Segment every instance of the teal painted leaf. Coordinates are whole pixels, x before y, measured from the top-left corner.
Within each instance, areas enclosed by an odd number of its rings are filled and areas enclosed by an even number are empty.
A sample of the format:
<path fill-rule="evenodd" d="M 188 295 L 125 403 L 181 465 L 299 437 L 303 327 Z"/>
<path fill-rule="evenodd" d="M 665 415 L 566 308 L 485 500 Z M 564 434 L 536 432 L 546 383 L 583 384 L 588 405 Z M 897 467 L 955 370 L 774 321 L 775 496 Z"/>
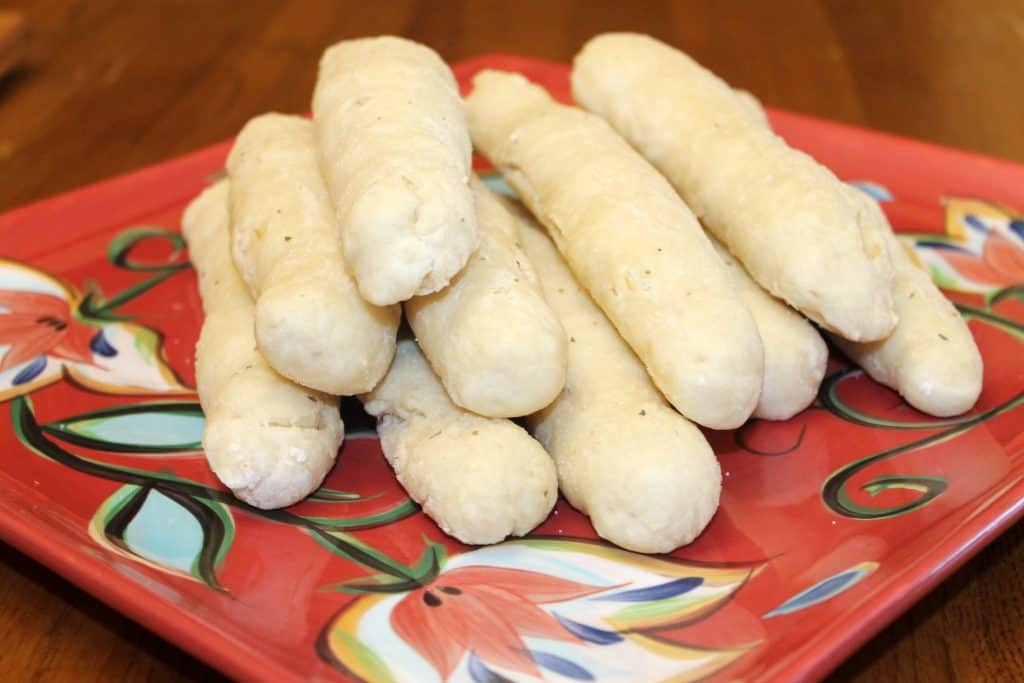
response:
<path fill-rule="evenodd" d="M 100 544 L 115 552 L 165 572 L 192 578 L 218 590 L 222 590 L 216 578 L 216 570 L 225 557 L 234 539 L 234 523 L 229 511 L 220 503 L 190 496 L 171 489 L 131 484 L 120 488 L 96 512 L 90 525 L 90 535 Z"/>
<path fill-rule="evenodd" d="M 205 418 L 197 401 L 177 402 L 150 402 L 130 404 L 101 409 L 41 425 L 43 431 L 66 442 L 92 449 L 122 453 L 147 454 L 164 454 L 200 450 Z"/>
<path fill-rule="evenodd" d="M 511 188 L 500 174 L 494 174 L 483 176 L 483 183 L 491 190 L 497 193 L 518 199 L 517 193 Z"/>

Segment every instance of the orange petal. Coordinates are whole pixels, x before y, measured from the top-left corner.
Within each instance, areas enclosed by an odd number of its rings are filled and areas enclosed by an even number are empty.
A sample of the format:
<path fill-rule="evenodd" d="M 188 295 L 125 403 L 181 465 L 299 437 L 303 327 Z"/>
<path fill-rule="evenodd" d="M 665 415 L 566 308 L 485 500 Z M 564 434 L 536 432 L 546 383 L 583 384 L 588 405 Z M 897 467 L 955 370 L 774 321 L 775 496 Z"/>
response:
<path fill-rule="evenodd" d="M 52 349 L 51 354 L 62 359 L 89 364 L 93 363 L 93 354 L 90 343 L 97 330 L 72 320 L 67 329 L 63 331 L 62 336 Z"/>
<path fill-rule="evenodd" d="M 0 372 L 19 365 L 47 353 L 54 344 L 56 331 L 51 327 L 39 325 L 18 338 L 7 351 L 0 363 Z"/>
<path fill-rule="evenodd" d="M 996 271 L 986 262 L 976 257 L 972 254 L 949 250 L 943 250 L 940 255 L 961 277 L 974 282 L 984 284 L 1000 284 L 1004 281 L 1002 275 Z"/>
<path fill-rule="evenodd" d="M 1020 246 L 997 233 L 993 233 L 986 241 L 983 250 L 983 258 L 993 271 L 1001 275 L 1001 281 L 1008 283 L 1024 283 L 1024 250 Z"/>
<path fill-rule="evenodd" d="M 575 599 L 603 591 L 609 587 L 594 586 L 535 572 L 525 570 L 480 566 L 470 566 L 456 569 L 443 575 L 444 583 L 461 588 L 472 586 L 489 586 L 515 594 L 531 602 L 540 604 Z"/>
<path fill-rule="evenodd" d="M 27 291 L 0 289 L 0 305 L 9 309 L 13 312 L 27 312 L 34 313 L 38 316 L 51 316 L 66 321 L 70 316 L 70 309 L 68 303 L 65 299 L 49 294 Z"/>
<path fill-rule="evenodd" d="M 577 636 L 571 633 L 550 614 L 533 603 L 522 599 L 514 594 L 492 586 L 477 586 L 466 589 L 469 593 L 489 606 L 491 610 L 513 626 L 518 633 L 527 636 L 574 642 L 581 642 Z"/>
<path fill-rule="evenodd" d="M 437 623 L 445 616 L 438 612 L 443 606 L 431 607 L 425 602 L 436 598 L 434 594 L 426 590 L 416 590 L 400 601 L 391 614 L 390 623 L 395 632 L 429 662 L 438 672 L 442 680 L 447 680 L 458 664 L 467 648 Z"/>

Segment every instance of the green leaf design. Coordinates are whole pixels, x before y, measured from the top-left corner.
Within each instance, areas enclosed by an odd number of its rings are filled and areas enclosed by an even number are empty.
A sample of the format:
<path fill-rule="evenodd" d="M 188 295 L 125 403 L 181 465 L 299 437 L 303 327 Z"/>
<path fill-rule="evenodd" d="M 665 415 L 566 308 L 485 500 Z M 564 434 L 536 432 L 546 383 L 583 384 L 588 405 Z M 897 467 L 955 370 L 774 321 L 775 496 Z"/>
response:
<path fill-rule="evenodd" d="M 819 400 L 822 406 L 834 415 L 854 424 L 875 428 L 910 430 L 935 429 L 961 424 L 973 418 L 964 417 L 945 419 L 936 418 L 921 422 L 893 420 L 870 415 L 857 410 L 845 403 L 838 394 L 840 384 L 846 379 L 864 374 L 860 367 L 852 366 L 827 376 L 823 381 L 819 393 Z"/>
<path fill-rule="evenodd" d="M 307 529 L 316 542 L 328 551 L 356 562 L 371 570 L 389 575 L 401 580 L 415 578 L 413 570 L 405 565 L 394 560 L 359 539 L 344 531 L 332 530 L 326 530 L 314 524 Z"/>
<path fill-rule="evenodd" d="M 203 546 L 191 574 L 213 587 L 217 587 L 214 571 L 226 552 L 234 535 L 234 526 L 225 506 L 231 506 L 268 520 L 304 529 L 323 547 L 372 571 L 389 575 L 400 581 L 415 580 L 418 574 L 426 577 L 437 575 L 434 568 L 443 558 L 443 548 L 428 548 L 438 560 L 421 559 L 417 567 L 409 567 L 391 558 L 343 530 L 323 528 L 313 521 L 285 510 L 261 510 L 236 499 L 227 491 L 184 478 L 168 471 L 151 471 L 98 461 L 76 454 L 47 437 L 47 433 L 36 419 L 31 399 L 27 396 L 18 396 L 10 401 L 10 416 L 15 435 L 28 450 L 42 457 L 81 473 L 127 484 L 123 497 L 107 502 L 100 533 L 94 535 L 99 542 L 142 561 L 146 561 L 144 557 L 118 546 L 106 537 L 107 512 L 115 514 L 132 500 L 137 507 L 143 505 L 147 496 L 136 491 L 143 489 L 154 492 L 183 508 L 209 530 L 207 537 L 222 539 Z M 405 504 L 399 504 L 394 510 L 407 511 Z"/>
<path fill-rule="evenodd" d="M 1024 301 L 1024 285 L 1012 285 L 986 295 L 986 306 L 990 307 L 1006 299 L 1016 299 L 1020 301 Z"/>
<path fill-rule="evenodd" d="M 411 568 L 411 575 L 406 578 L 397 577 L 392 574 L 380 573 L 348 580 L 325 586 L 320 590 L 357 594 L 388 594 L 408 592 L 429 584 L 438 576 L 446 558 L 446 552 L 443 545 L 424 539 L 428 547 Z"/>
<path fill-rule="evenodd" d="M 905 504 L 876 508 L 859 504 L 852 500 L 848 490 L 849 481 L 859 472 L 876 463 L 902 454 L 919 450 L 950 440 L 985 422 L 1024 404 L 1024 391 L 1008 401 L 987 411 L 930 436 L 862 458 L 839 469 L 826 480 L 822 490 L 822 496 L 826 505 L 835 512 L 846 517 L 867 520 L 888 518 L 908 513 L 923 507 L 940 495 L 947 488 L 947 482 L 943 477 L 893 475 L 875 478 L 860 488 L 873 496 L 890 488 L 899 488 L 921 492 L 921 496 Z"/>
<path fill-rule="evenodd" d="M 118 489 L 97 511 L 90 526 L 90 534 L 108 548 L 161 570 L 189 576 L 217 590 L 223 590 L 217 581 L 216 570 L 225 558 L 234 538 L 234 523 L 229 511 L 218 503 L 199 499 L 157 486 L 129 484 Z"/>
<path fill-rule="evenodd" d="M 354 530 L 378 527 L 387 524 L 403 519 L 415 513 L 420 509 L 412 500 L 407 500 L 379 513 L 358 517 L 347 518 L 313 517 L 306 516 L 305 519 L 320 527 L 331 529 L 339 529 Z"/>
<path fill-rule="evenodd" d="M 861 490 L 873 496 L 890 489 L 913 490 L 921 495 L 914 500 L 900 505 L 873 507 L 858 503 L 853 500 L 848 489 L 851 479 L 858 473 L 874 464 L 903 454 L 920 450 L 955 438 L 979 425 L 1024 405 L 1024 390 L 1001 404 L 979 414 L 944 420 L 937 419 L 926 422 L 898 422 L 866 415 L 846 406 L 838 396 L 836 388 L 843 379 L 859 370 L 852 368 L 826 378 L 819 396 L 822 405 L 835 415 L 845 420 L 866 426 L 900 429 L 943 429 L 938 432 L 907 444 L 885 450 L 857 460 L 837 470 L 826 480 L 822 489 L 822 497 L 825 504 L 837 514 L 856 519 L 871 520 L 888 518 L 908 513 L 926 506 L 948 489 L 948 482 L 944 477 L 920 475 L 890 475 L 877 477 L 862 485 Z M 973 319 L 1001 330 L 1024 342 L 1024 324 L 989 311 L 958 303 L 955 305 L 965 319 Z"/>
<path fill-rule="evenodd" d="M 79 304 L 78 315 L 85 320 L 109 321 L 126 320 L 130 318 L 114 313 L 115 309 L 141 295 L 176 273 L 190 267 L 190 262 L 177 260 L 185 250 L 186 242 L 181 234 L 155 226 L 140 226 L 123 231 L 114 237 L 108 247 L 107 257 L 112 264 L 124 270 L 153 273 L 150 277 L 131 286 L 107 300 L 98 287 L 87 293 Z M 169 261 L 161 263 L 147 263 L 132 259 L 129 252 L 138 244 L 149 239 L 160 239 L 168 241 L 173 248 Z"/>
<path fill-rule="evenodd" d="M 367 501 L 379 498 L 381 494 L 376 494 L 369 496 L 362 496 L 356 493 L 326 488 L 322 487 L 310 495 L 309 500 L 315 502 L 331 503 L 342 502 L 352 502 Z"/>
<path fill-rule="evenodd" d="M 992 326 L 1013 336 L 1019 341 L 1024 342 L 1024 324 L 989 311 L 987 311 L 964 304 L 957 303 L 956 306 L 966 320 L 975 319 Z"/>
<path fill-rule="evenodd" d="M 156 226 L 139 226 L 122 231 L 113 238 L 108 246 L 107 255 L 109 261 L 113 264 L 126 270 L 147 272 L 162 272 L 170 268 L 178 269 L 189 266 L 189 262 L 174 262 L 176 258 L 182 254 L 186 246 L 186 241 L 181 234 Z M 174 248 L 169 262 L 161 263 L 146 263 L 131 259 L 130 252 L 138 243 L 151 238 L 167 240 Z"/>
<path fill-rule="evenodd" d="M 205 419 L 198 402 L 191 401 L 175 402 L 147 402 L 121 405 L 89 412 L 41 425 L 42 429 L 47 433 L 69 443 L 93 449 L 119 453 L 150 454 L 155 453 L 164 454 L 200 450 Z"/>

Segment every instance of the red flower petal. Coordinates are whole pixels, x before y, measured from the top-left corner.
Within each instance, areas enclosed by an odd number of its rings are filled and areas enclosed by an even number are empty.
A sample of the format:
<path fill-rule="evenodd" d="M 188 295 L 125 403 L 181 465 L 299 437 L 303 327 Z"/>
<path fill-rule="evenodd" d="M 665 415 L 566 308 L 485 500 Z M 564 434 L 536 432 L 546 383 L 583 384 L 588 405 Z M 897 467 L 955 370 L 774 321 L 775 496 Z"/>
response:
<path fill-rule="evenodd" d="M 454 670 L 467 649 L 438 622 L 444 619 L 444 615 L 435 614 L 439 608 L 428 606 L 424 601 L 427 591 L 422 589 L 413 592 L 400 601 L 391 614 L 390 623 L 395 632 L 426 659 L 440 675 L 442 680 L 446 680 Z"/>
<path fill-rule="evenodd" d="M 58 333 L 52 327 L 38 325 L 18 337 L 8 350 L 0 362 L 0 372 L 19 365 L 47 353 L 54 343 L 54 335 Z"/>
<path fill-rule="evenodd" d="M 941 255 L 944 260 L 962 277 L 980 284 L 1002 284 L 1004 275 L 994 269 L 985 261 L 970 254 L 949 250 L 944 250 Z"/>
<path fill-rule="evenodd" d="M 50 351 L 53 356 L 71 361 L 91 364 L 93 360 L 93 354 L 90 342 L 98 331 L 75 320 L 71 320 L 68 328 L 64 331 L 64 335 Z"/>
<path fill-rule="evenodd" d="M 574 642 L 580 642 L 580 639 L 565 628 L 550 614 L 532 603 L 502 589 L 491 586 L 466 587 L 466 592 L 486 604 L 498 616 L 512 625 L 518 633 L 527 636 Z"/>
<path fill-rule="evenodd" d="M 997 233 L 992 233 L 986 241 L 983 250 L 983 257 L 986 263 L 997 273 L 1001 275 L 1002 283 L 1024 283 L 1024 249 Z"/>
<path fill-rule="evenodd" d="M 480 659 L 497 666 L 530 675 L 538 675 L 537 667 L 529 653 L 515 625 L 500 608 L 485 597 L 468 591 L 457 595 L 438 593 L 444 602 L 432 611 L 437 615 L 434 621 L 438 629 L 459 642 L 463 648 L 474 651 Z"/>
<path fill-rule="evenodd" d="M 442 575 L 443 584 L 462 588 L 476 586 L 487 586 L 497 588 L 519 596 L 531 602 L 541 604 L 576 599 L 607 590 L 607 587 L 594 586 L 531 571 L 493 567 L 473 566 L 456 569 Z"/>
<path fill-rule="evenodd" d="M 12 344 L 25 333 L 31 329 L 39 325 L 38 318 L 39 316 L 33 313 L 18 312 L 20 313 L 14 313 L 0 314 L 0 345 Z"/>
<path fill-rule="evenodd" d="M 51 316 L 66 322 L 70 317 L 70 307 L 66 300 L 57 296 L 36 292 L 0 289 L 0 306 L 6 307 L 12 312 L 34 313 L 38 316 Z"/>

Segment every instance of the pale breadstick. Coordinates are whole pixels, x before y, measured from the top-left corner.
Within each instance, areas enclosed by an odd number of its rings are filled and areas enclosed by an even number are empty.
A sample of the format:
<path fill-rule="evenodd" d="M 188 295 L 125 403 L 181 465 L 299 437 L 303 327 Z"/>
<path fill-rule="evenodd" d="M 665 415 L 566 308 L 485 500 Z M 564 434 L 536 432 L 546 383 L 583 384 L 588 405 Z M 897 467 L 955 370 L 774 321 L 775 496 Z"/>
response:
<path fill-rule="evenodd" d="M 475 146 L 493 162 L 546 228 L 576 275 L 647 367 L 655 383 L 677 409 L 694 421 L 715 429 L 736 428 L 750 416 L 757 402 L 763 380 L 763 351 L 754 321 L 733 289 L 727 272 L 695 218 L 668 183 L 600 118 L 580 110 L 556 104 L 542 89 L 518 75 L 484 71 L 474 79 L 474 89 L 465 103 Z"/>
<path fill-rule="evenodd" d="M 524 536 L 547 517 L 557 497 L 557 479 L 551 458 L 527 432 L 509 420 L 486 418 L 460 409 L 452 403 L 414 342 L 407 339 L 399 341 L 394 362 L 383 382 L 362 398 L 366 412 L 378 418 L 378 429 L 382 450 L 406 491 L 445 532 L 468 544 L 497 543 L 509 535 Z"/>
<path fill-rule="evenodd" d="M 765 376 L 761 395 L 753 416 L 770 420 L 785 420 L 805 409 L 815 399 L 826 370 L 828 355 L 827 346 L 818 331 L 796 311 L 763 290 L 721 244 L 712 238 L 712 242 L 732 277 L 733 285 L 756 322 L 765 352 Z"/>
<path fill-rule="evenodd" d="M 651 382 L 640 362 L 575 279 L 551 242 L 536 225 L 520 224 L 520 239 L 539 274 L 547 298 L 570 335 L 569 376 L 565 390 L 553 404 L 528 419 L 531 430 L 556 461 L 561 490 L 571 504 L 589 517 L 600 536 L 622 547 L 639 552 L 668 552 L 693 540 L 709 522 L 718 505 L 722 475 L 713 451 L 699 429 L 672 409 Z"/>
<path fill-rule="evenodd" d="M 567 335 L 545 301 L 531 264 L 519 246 L 515 220 L 482 183 L 472 180 L 481 245 L 462 272 L 443 291 L 406 301 L 405 311 L 418 343 L 455 404 L 473 412 L 490 417 L 516 417 L 534 412 L 550 403 L 565 384 Z"/>
<path fill-rule="evenodd" d="M 770 123 L 766 113 L 760 101 L 751 93 L 745 90 L 735 88 L 734 92 L 740 102 L 751 117 L 762 125 L 770 128 Z"/>
<path fill-rule="evenodd" d="M 240 133 L 226 162 L 231 180 L 232 247 L 235 265 L 255 297 L 256 338 L 261 353 L 278 372 L 300 384 L 332 394 L 353 395 L 370 390 L 383 376 L 391 362 L 400 315 L 399 306 L 378 307 L 363 301 L 343 259 L 335 216 L 318 167 L 311 122 L 296 116 L 268 114 L 252 119 Z"/>
<path fill-rule="evenodd" d="M 429 48 L 401 38 L 381 37 L 340 42 L 326 51 L 322 57 L 313 99 L 313 114 L 323 171 L 335 204 L 342 231 L 344 253 L 364 298 L 379 306 L 440 290 L 462 269 L 477 243 L 477 232 L 469 183 L 471 148 L 458 88 L 449 67 Z"/>
<path fill-rule="evenodd" d="M 894 264 L 893 295 L 900 321 L 893 333 L 884 341 L 869 343 L 855 343 L 833 337 L 842 351 L 877 381 L 898 391 L 910 405 L 925 413 L 939 417 L 958 415 L 970 409 L 976 402 L 982 389 L 983 361 L 970 330 L 957 310 L 935 285 L 928 273 L 913 262 L 896 237 L 877 202 L 859 190 L 849 186 L 849 195 L 867 210 L 877 214 L 878 223 L 884 227 L 881 238 Z"/>
<path fill-rule="evenodd" d="M 572 76 L 573 97 L 585 108 L 604 117 L 645 156 L 666 175 L 704 224 L 720 239 L 764 288 L 797 308 L 814 321 L 854 341 L 874 341 L 888 336 L 897 321 L 890 291 L 892 266 L 884 249 L 877 249 L 862 240 L 863 226 L 873 220 L 849 200 L 835 175 L 805 154 L 791 148 L 751 113 L 751 108 L 722 81 L 681 52 L 651 38 L 634 34 L 606 34 L 592 39 L 575 58 Z"/>
<path fill-rule="evenodd" d="M 205 191 L 187 207 L 182 223 L 192 262 L 198 275 L 205 316 L 196 352 L 197 391 L 206 419 L 203 446 L 213 473 L 240 499 L 258 508 L 271 509 L 294 504 L 316 490 L 335 460 L 344 433 L 336 399 L 300 387 L 275 373 L 257 350 L 253 333 L 254 309 L 250 296 L 231 261 L 229 245 L 228 181 L 221 181 Z"/>

